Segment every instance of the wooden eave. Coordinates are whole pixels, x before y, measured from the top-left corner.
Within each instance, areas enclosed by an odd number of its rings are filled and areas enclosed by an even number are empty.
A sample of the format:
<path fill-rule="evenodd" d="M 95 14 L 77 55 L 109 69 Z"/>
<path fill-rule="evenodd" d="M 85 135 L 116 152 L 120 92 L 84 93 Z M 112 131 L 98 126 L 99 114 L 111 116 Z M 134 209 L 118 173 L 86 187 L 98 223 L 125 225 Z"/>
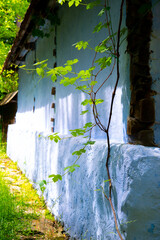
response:
<path fill-rule="evenodd" d="M 17 91 L 10 93 L 7 94 L 0 102 L 0 107 L 5 105 L 11 102 L 13 98 L 17 95 L 18 91 L 17 89 Z"/>
<path fill-rule="evenodd" d="M 20 29 L 17 35 L 5 61 L 2 69 L 2 73 L 5 70 L 10 69 L 10 68 L 12 64 L 16 64 L 16 60 L 19 63 L 24 60 L 25 56 L 26 56 L 30 49 L 24 48 L 26 47 L 28 43 L 32 43 L 36 41 L 38 37 L 32 37 L 32 31 L 35 26 L 35 23 L 33 19 L 33 16 L 38 15 L 40 14 L 41 10 L 45 9 L 47 6 L 49 2 L 49 0 L 31 0 L 31 2 L 29 6 L 25 15 L 24 19 L 21 24 Z M 25 55 L 21 54 L 22 53 L 22 49 L 24 53 L 25 51 Z M 55 0 L 52 0 L 52 3 L 55 3 Z"/>

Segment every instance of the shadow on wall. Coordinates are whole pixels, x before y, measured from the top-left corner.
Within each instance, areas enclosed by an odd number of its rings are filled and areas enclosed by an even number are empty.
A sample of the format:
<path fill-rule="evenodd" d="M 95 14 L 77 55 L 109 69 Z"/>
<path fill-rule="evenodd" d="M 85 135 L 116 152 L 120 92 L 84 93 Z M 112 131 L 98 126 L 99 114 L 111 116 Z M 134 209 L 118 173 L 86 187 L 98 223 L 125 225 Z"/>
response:
<path fill-rule="evenodd" d="M 102 235 L 104 239 L 113 239 L 113 232 L 115 232 L 114 223 L 112 220 L 112 212 L 102 192 L 97 190 L 101 185 L 104 186 L 104 182 L 107 178 L 105 166 L 106 156 L 106 146 L 104 141 L 98 141 L 95 146 L 87 148 L 87 152 L 81 157 L 77 163 L 81 168 L 77 168 L 75 172 L 66 174 L 63 178 L 63 180 L 56 183 L 49 183 L 45 192 L 45 197 L 48 205 L 55 216 L 60 220 L 65 223 L 65 229 L 69 231 L 70 235 L 79 239 L 86 235 L 87 239 L 93 238 L 94 239 L 101 239 Z M 84 141 L 82 138 L 70 138 L 62 140 L 57 144 L 42 137 L 36 139 L 36 155 L 33 176 L 34 181 L 37 182 L 43 179 L 48 179 L 49 174 L 64 174 L 63 170 L 66 166 L 70 166 L 75 161 L 76 157 L 72 156 L 72 152 L 81 148 Z M 105 191 L 108 186 L 105 186 Z M 104 238 L 106 234 L 107 238 Z"/>
<path fill-rule="evenodd" d="M 110 170 L 113 187 L 113 198 L 119 224 L 121 229 L 125 236 L 124 239 L 153 240 L 159 240 L 160 225 L 159 214 L 160 206 L 159 202 L 160 176 L 159 172 L 160 166 L 160 148 L 146 147 L 140 145 L 118 144 L 113 144 L 111 147 Z M 66 174 L 61 182 L 48 184 L 45 194 L 47 203 L 56 217 L 63 221 L 71 236 L 80 239 L 86 234 L 87 240 L 91 237 L 96 240 L 119 240 L 115 232 L 113 217 L 109 205 L 101 191 L 97 191 L 107 178 L 105 165 L 106 157 L 106 145 L 105 141 L 97 140 L 95 145 L 88 147 L 86 152 L 77 163 L 81 167 L 71 174 Z M 39 133 L 21 130 L 17 130 L 16 126 L 10 125 L 9 128 L 8 154 L 14 161 L 18 161 L 18 164 L 31 181 L 37 182 L 43 179 L 48 179 L 49 174 L 63 174 L 64 167 L 71 165 L 76 157 L 72 156 L 72 152 L 79 149 L 84 142 L 84 138 L 72 138 L 64 139 L 57 144 L 47 138 L 38 137 Z"/>

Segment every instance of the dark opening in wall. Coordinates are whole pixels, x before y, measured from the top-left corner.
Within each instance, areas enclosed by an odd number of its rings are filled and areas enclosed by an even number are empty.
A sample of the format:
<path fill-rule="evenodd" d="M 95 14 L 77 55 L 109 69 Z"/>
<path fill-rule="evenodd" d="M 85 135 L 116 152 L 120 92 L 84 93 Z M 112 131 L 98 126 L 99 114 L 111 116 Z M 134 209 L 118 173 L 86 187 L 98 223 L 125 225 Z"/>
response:
<path fill-rule="evenodd" d="M 34 98 L 34 103 L 33 108 L 33 112 L 35 112 L 35 96 Z"/>
<path fill-rule="evenodd" d="M 127 8 L 127 13 L 126 24 L 128 28 L 128 45 L 127 49 L 130 56 L 130 85 L 131 91 L 130 112 L 127 123 L 127 133 L 129 137 L 129 143 L 141 144 L 147 146 L 154 146 L 154 133 L 152 128 L 151 128 L 155 121 L 155 105 L 154 100 L 152 97 L 151 84 L 152 86 L 152 78 L 150 74 L 149 62 L 150 52 L 150 39 L 152 28 L 152 12 L 151 10 L 152 6 L 150 0 L 126 0 Z"/>

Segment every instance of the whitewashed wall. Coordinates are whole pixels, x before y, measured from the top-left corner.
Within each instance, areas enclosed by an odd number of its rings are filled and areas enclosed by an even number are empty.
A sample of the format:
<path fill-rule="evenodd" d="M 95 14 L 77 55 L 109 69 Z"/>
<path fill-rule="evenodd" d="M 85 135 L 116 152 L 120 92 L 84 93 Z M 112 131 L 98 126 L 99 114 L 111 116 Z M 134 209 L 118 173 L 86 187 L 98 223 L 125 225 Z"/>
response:
<path fill-rule="evenodd" d="M 81 102 L 86 98 L 90 97 L 76 90 L 71 86 L 65 87 L 59 84 L 58 82 L 54 84 L 50 79 L 45 79 L 39 80 L 34 71 L 28 75 L 24 70 L 20 70 L 19 73 L 20 79 L 18 101 L 18 111 L 16 117 L 17 125 L 30 129 L 42 131 L 50 131 L 51 127 L 50 119 L 55 116 L 56 123 L 55 130 L 63 134 L 68 134 L 70 129 L 82 127 L 87 121 L 93 121 L 92 112 L 89 113 L 83 116 L 80 116 L 81 111 L 86 109 L 86 107 L 82 107 Z M 60 14 L 61 24 L 57 29 L 57 47 L 54 42 L 55 32 L 54 30 L 49 38 L 39 39 L 36 45 L 36 50 L 29 53 L 25 63 L 28 68 L 33 68 L 35 57 L 39 60 L 48 59 L 49 66 L 52 68 L 56 60 L 53 56 L 53 49 L 57 48 L 57 65 L 61 66 L 69 59 L 79 58 L 79 62 L 76 67 L 77 71 L 91 67 L 94 55 L 94 51 L 88 50 L 83 50 L 79 51 L 72 46 L 75 43 L 81 40 L 90 42 L 91 46 L 94 47 L 102 40 L 107 37 L 107 31 L 103 31 L 95 34 L 92 33 L 94 28 L 102 18 L 97 19 L 95 16 L 98 14 L 99 10 L 87 10 L 79 8 L 67 8 L 61 9 Z M 125 53 L 126 47 L 125 41 L 121 49 L 121 72 L 120 83 L 117 92 L 114 105 L 111 129 L 111 140 L 114 142 L 127 142 L 126 129 L 126 121 L 129 110 L 129 75 L 129 56 Z M 97 94 L 97 98 L 104 99 L 104 103 L 99 107 L 99 114 L 103 124 L 107 126 L 109 112 L 112 93 L 115 81 L 116 81 L 116 70 L 111 78 L 101 91 Z M 113 21 L 115 32 L 119 17 L 118 8 L 114 8 Z M 105 138 L 105 135 L 98 128 L 93 131 L 93 138 Z M 109 73 L 110 69 L 106 69 L 97 80 L 99 86 Z M 51 90 L 54 85 L 56 88 L 56 99 L 51 94 Z M 56 113 L 55 115 L 50 103 L 55 102 L 56 106 Z M 34 99 L 35 97 L 35 111 L 33 113 Z"/>
<path fill-rule="evenodd" d="M 134 240 L 159 240 L 160 234 L 160 220 L 159 216 L 160 206 L 159 202 L 160 182 L 160 149 L 124 144 L 113 144 L 111 148 L 110 168 L 113 187 L 113 199 L 121 232 L 125 239 Z M 87 148 L 87 152 L 82 156 L 78 162 L 80 166 L 74 173 L 65 175 L 61 182 L 48 184 L 45 194 L 45 198 L 50 209 L 60 221 L 64 222 L 65 228 L 71 236 L 77 239 L 112 240 L 118 240 L 115 229 L 113 216 L 108 202 L 101 191 L 94 191 L 104 185 L 103 181 L 107 179 L 105 165 L 107 150 L 105 141 L 101 140 L 97 140 L 95 145 Z M 56 144 L 47 138 L 38 137 L 39 132 L 31 131 L 28 132 L 10 125 L 9 128 L 8 151 L 9 156 L 15 161 L 17 161 L 20 167 L 30 180 L 35 183 L 35 187 L 38 187 L 38 182 L 43 179 L 49 180 L 48 177 L 51 174 L 64 174 L 63 169 L 67 166 L 71 165 L 76 158 L 72 156 L 72 152 L 79 149 L 85 139 L 78 138 L 65 139 Z M 107 186 L 104 187 L 107 194 Z"/>

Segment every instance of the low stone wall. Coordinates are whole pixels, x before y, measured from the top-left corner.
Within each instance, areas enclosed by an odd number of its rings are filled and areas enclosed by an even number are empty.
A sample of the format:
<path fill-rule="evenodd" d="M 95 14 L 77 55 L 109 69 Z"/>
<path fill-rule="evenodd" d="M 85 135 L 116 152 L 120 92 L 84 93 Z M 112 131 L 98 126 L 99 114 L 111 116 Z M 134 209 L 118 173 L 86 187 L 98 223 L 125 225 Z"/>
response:
<path fill-rule="evenodd" d="M 120 144 L 112 144 L 111 149 L 110 168 L 113 187 L 113 192 L 112 196 L 120 228 L 125 240 L 156 240 L 160 239 L 160 220 L 159 216 L 160 204 L 160 149 L 152 147 L 146 147 L 138 145 Z M 107 182 L 104 187 L 104 181 L 107 177 L 105 165 L 107 149 L 105 141 L 99 140 L 92 146 L 87 148 L 86 152 L 77 162 L 80 166 L 74 173 L 65 175 L 62 181 L 48 184 L 44 194 L 48 206 L 58 219 L 64 222 L 66 229 L 73 238 L 79 239 L 114 240 L 119 239 L 115 231 L 113 215 L 109 204 L 101 191 L 94 191 L 103 185 L 107 194 Z M 48 180 L 48 174 L 63 174 L 64 167 L 71 165 L 76 157 L 72 156 L 72 152 L 79 149 L 85 139 L 79 138 L 67 138 L 62 140 L 57 144 L 44 137 L 38 137 L 45 134 L 41 133 L 21 130 L 14 125 L 10 125 L 8 132 L 8 144 L 7 149 L 8 155 L 13 161 L 17 161 L 21 169 L 34 184 L 43 179 Z"/>

